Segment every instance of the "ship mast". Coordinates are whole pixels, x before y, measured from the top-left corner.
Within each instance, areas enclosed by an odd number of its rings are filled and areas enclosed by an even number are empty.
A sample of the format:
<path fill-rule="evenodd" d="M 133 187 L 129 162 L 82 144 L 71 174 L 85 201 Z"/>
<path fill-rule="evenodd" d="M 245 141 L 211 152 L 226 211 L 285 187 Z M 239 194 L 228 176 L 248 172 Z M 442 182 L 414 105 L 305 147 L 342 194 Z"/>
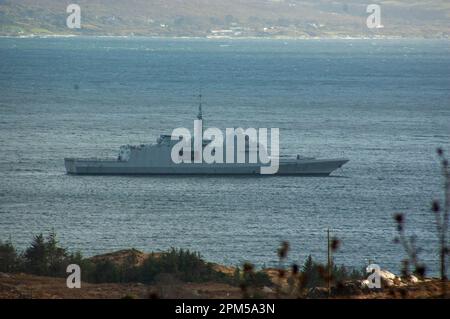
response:
<path fill-rule="evenodd" d="M 197 145 L 198 152 L 203 152 L 203 132 L 204 134 L 203 126 L 204 128 L 203 121 L 202 102 L 202 92 L 201 90 L 197 96 L 198 98 L 198 107 L 197 122 L 199 122 L 201 128 L 198 133 L 199 135 L 200 133 L 200 137 L 199 139 L 197 135 L 197 140 L 195 140 L 195 137 L 196 133 L 194 132 L 194 144 Z M 195 124 L 194 126 L 194 130 L 195 132 Z M 194 146 L 194 149 L 196 149 L 196 146 Z"/>
<path fill-rule="evenodd" d="M 202 111 L 202 96 L 201 89 L 198 96 L 199 100 L 199 105 L 198 109 L 197 120 L 203 121 L 202 122 L 201 139 L 203 142 L 203 138 L 204 128 L 203 130 L 204 125 Z"/>
<path fill-rule="evenodd" d="M 199 109 L 197 117 L 198 120 L 202 120 L 202 96 L 201 91 L 199 95 L 198 94 L 199 102 Z"/>
<path fill-rule="evenodd" d="M 199 128 L 195 123 L 194 126 L 194 163 L 197 160 L 202 158 L 203 146 L 203 136 L 204 132 L 203 125 L 202 102 L 202 97 L 201 90 L 198 95 L 199 103 L 197 118 L 196 122 L 201 126 Z"/>

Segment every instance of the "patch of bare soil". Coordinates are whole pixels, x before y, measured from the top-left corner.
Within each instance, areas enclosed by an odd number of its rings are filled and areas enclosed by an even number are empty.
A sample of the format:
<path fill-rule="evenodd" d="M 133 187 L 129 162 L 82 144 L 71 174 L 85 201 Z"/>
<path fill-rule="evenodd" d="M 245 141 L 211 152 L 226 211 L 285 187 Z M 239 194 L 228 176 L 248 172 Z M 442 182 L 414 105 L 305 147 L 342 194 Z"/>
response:
<path fill-rule="evenodd" d="M 94 256 L 88 259 L 95 263 L 99 262 L 110 261 L 120 266 L 126 263 L 130 263 L 130 261 L 133 261 L 134 265 L 139 266 L 151 255 L 158 257 L 160 256 L 160 253 L 151 253 L 153 254 L 144 253 L 138 250 L 134 249 L 125 249 L 127 250 L 122 250 L 114 252 Z"/>
<path fill-rule="evenodd" d="M 155 285 L 146 285 L 138 283 L 122 283 L 94 284 L 82 282 L 81 289 L 71 289 L 67 288 L 65 278 L 44 277 L 25 274 L 10 274 L 0 273 L 0 299 L 106 299 L 137 298 L 141 299 L 152 298 L 218 298 L 222 299 L 231 298 L 240 298 L 241 294 L 240 289 L 226 284 L 218 283 L 182 283 L 174 281 L 168 281 L 159 283 Z"/>

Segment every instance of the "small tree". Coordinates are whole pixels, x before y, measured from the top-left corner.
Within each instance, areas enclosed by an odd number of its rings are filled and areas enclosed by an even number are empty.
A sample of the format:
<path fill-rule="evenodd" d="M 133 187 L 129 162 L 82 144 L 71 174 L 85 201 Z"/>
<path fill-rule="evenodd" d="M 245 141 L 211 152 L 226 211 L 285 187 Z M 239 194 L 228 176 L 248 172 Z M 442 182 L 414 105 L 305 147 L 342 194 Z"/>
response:
<path fill-rule="evenodd" d="M 99 262 L 95 264 L 95 268 L 91 276 L 92 276 L 92 280 L 97 283 L 108 283 L 119 282 L 120 280 L 120 272 L 118 266 L 111 261 L 109 260 L 105 260 Z"/>
<path fill-rule="evenodd" d="M 29 248 L 27 248 L 24 254 L 25 262 L 25 270 L 26 272 L 38 275 L 43 275 L 47 274 L 48 265 L 47 264 L 47 251 L 44 236 L 41 234 L 35 236 Z"/>
<path fill-rule="evenodd" d="M 49 234 L 46 240 L 42 234 L 35 236 L 30 247 L 26 249 L 24 254 L 25 264 L 25 271 L 37 275 L 64 276 L 66 267 L 69 263 L 70 259 L 65 248 L 58 247 L 58 242 L 56 238 L 56 234 L 53 232 Z"/>
<path fill-rule="evenodd" d="M 55 276 L 61 276 L 65 274 L 65 269 L 67 265 L 67 253 L 66 249 L 59 247 L 55 232 L 51 232 L 47 238 L 47 242 L 45 244 L 46 253 L 47 257 L 47 263 L 48 265 L 47 274 Z"/>
<path fill-rule="evenodd" d="M 238 285 L 240 284 L 241 280 L 241 275 L 239 267 L 237 266 L 234 271 L 233 276 L 233 284 Z"/>
<path fill-rule="evenodd" d="M 309 255 L 305 261 L 302 268 L 301 274 L 303 279 L 302 282 L 302 286 L 305 288 L 310 288 L 315 287 L 321 284 L 322 284 L 317 267 L 317 266 L 314 262 L 311 255 Z"/>

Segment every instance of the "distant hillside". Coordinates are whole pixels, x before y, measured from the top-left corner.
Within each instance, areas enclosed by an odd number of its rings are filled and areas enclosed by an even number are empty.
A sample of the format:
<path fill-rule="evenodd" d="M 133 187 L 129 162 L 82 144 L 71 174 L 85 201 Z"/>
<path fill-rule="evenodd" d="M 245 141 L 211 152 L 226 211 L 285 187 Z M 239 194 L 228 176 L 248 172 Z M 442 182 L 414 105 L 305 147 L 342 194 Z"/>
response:
<path fill-rule="evenodd" d="M 403 0 L 377 1 L 381 6 L 381 21 L 384 27 L 370 30 L 366 25 L 366 6 L 373 1 L 353 0 L 345 1 L 317 0 L 146 0 L 0 0 L 0 35 L 59 34 L 170 36 L 255 37 L 319 37 L 370 36 L 433 37 L 450 37 L 450 0 L 433 0 L 413 1 Z M 81 6 L 82 29 L 74 30 L 66 28 L 66 6 L 71 3 L 77 3 Z"/>

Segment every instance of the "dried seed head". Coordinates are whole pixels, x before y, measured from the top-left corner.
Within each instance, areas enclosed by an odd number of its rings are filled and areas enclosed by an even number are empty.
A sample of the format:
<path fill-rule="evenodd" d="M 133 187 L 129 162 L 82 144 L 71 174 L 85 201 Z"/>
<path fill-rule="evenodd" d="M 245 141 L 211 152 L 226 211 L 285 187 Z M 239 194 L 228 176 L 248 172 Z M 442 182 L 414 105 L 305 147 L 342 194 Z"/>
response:
<path fill-rule="evenodd" d="M 406 278 L 407 277 L 409 273 L 408 268 L 409 270 L 409 260 L 405 259 L 402 262 L 402 270 L 401 268 L 402 277 Z"/>
<path fill-rule="evenodd" d="M 438 201 L 436 200 L 435 199 L 432 203 L 432 211 L 436 213 L 438 213 L 440 210 L 440 206 Z"/>
<path fill-rule="evenodd" d="M 251 272 L 253 271 L 254 267 L 251 263 L 244 263 L 243 267 L 243 271 L 246 273 Z"/>
<path fill-rule="evenodd" d="M 404 221 L 404 215 L 402 213 L 398 213 L 394 215 L 394 217 L 395 221 L 399 224 L 402 224 Z"/>
<path fill-rule="evenodd" d="M 299 268 L 297 264 L 293 264 L 292 267 L 292 272 L 294 275 L 298 274 Z"/>
<path fill-rule="evenodd" d="M 417 265 L 416 267 L 416 271 L 415 271 L 418 276 L 422 278 L 425 276 L 426 268 L 424 265 Z"/>
<path fill-rule="evenodd" d="M 331 242 L 330 246 L 332 250 L 332 251 L 336 251 L 339 248 L 340 244 L 340 240 L 335 237 L 334 237 Z"/>
<path fill-rule="evenodd" d="M 280 259 L 283 259 L 287 257 L 287 254 L 289 250 L 289 243 L 287 241 L 283 241 L 281 244 L 281 246 L 278 250 L 278 255 Z"/>

